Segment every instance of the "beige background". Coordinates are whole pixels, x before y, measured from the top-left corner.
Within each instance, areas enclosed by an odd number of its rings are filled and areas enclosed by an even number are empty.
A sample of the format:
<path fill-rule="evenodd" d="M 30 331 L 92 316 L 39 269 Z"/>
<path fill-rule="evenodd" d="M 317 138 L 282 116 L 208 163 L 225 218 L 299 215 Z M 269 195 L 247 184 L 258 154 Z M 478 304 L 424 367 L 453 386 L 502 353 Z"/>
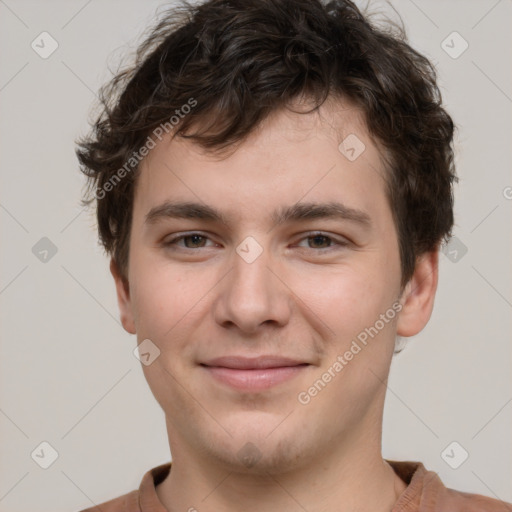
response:
<path fill-rule="evenodd" d="M 163 416 L 145 382 L 138 360 L 132 354 L 137 341 L 121 329 L 108 262 L 97 245 L 93 217 L 79 207 L 82 181 L 74 154 L 74 140 L 84 129 L 96 89 L 109 77 L 107 61 L 113 66 L 129 44 L 132 48 L 162 1 L 91 0 L 53 1 L 0 0 L 0 163 L 1 167 L 0 226 L 2 239 L 0 283 L 1 330 L 0 413 L 0 512 L 74 511 L 135 489 L 145 471 L 170 459 Z M 511 306 L 511 118 L 511 0 L 452 1 L 399 0 L 392 4 L 404 18 L 412 44 L 436 62 L 447 107 L 458 124 L 457 158 L 460 181 L 456 196 L 456 242 L 448 256 L 441 254 L 441 282 L 433 318 L 427 328 L 393 361 L 384 421 L 383 449 L 385 458 L 423 461 L 426 467 L 437 472 L 447 486 L 512 501 L 512 465 Z M 30 455 L 45 440 L 58 452 L 58 459 L 47 469 L 40 468 Z M 470 454 L 458 469 L 451 469 L 440 454 L 455 440 Z M 41 58 L 30 46 L 46 30 L 60 45 L 48 59 Z M 455 30 L 470 44 L 467 50 L 455 60 L 440 45 Z M 58 251 L 42 262 L 31 250 L 45 236 Z M 462 48 L 463 41 L 452 35 L 447 41 L 452 53 Z M 375 9 L 393 13 L 384 3 L 370 3 Z"/>

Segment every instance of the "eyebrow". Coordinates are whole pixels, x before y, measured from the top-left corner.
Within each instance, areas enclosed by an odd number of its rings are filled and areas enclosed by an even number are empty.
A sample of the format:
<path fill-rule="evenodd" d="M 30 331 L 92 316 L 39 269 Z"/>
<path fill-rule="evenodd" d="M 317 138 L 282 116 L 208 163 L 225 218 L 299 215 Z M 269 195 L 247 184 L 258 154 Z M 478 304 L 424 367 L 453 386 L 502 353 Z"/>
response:
<path fill-rule="evenodd" d="M 273 212 L 271 219 L 274 225 L 281 225 L 287 223 L 317 219 L 336 219 L 352 221 L 365 226 L 371 226 L 370 216 L 364 211 L 348 207 L 339 202 L 316 203 L 312 202 L 300 202 Z M 146 215 L 145 224 L 154 224 L 164 218 L 179 218 L 223 223 L 229 226 L 229 221 L 223 212 L 209 205 L 189 201 L 182 202 L 167 201 L 151 209 Z"/>

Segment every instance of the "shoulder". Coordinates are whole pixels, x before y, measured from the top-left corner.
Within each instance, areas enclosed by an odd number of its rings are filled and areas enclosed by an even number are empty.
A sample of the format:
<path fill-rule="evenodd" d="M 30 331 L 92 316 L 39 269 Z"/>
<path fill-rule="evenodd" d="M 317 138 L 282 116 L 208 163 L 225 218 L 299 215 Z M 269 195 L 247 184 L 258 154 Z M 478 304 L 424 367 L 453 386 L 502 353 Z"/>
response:
<path fill-rule="evenodd" d="M 441 510 L 467 512 L 512 512 L 512 504 L 493 498 L 487 496 L 459 491 L 449 488 L 445 488 L 445 491 L 442 496 L 441 501 L 442 506 Z"/>
<path fill-rule="evenodd" d="M 139 491 L 136 490 L 108 501 L 80 511 L 78 512 L 140 512 L 139 501 Z"/>
<path fill-rule="evenodd" d="M 171 467 L 171 462 L 153 468 L 145 473 L 138 489 L 131 492 L 108 501 L 80 511 L 81 512 L 141 512 L 141 507 L 148 511 L 157 512 L 165 512 L 165 509 L 159 500 L 156 490 L 156 486 L 166 478 L 170 471 Z"/>
<path fill-rule="evenodd" d="M 446 487 L 441 480 L 436 472 L 427 470 L 421 462 L 415 461 L 393 461 L 387 460 L 399 477 L 403 480 L 407 487 L 399 497 L 394 507 L 393 512 L 488 512 L 512 512 L 512 504 L 487 496 L 465 492 Z"/>

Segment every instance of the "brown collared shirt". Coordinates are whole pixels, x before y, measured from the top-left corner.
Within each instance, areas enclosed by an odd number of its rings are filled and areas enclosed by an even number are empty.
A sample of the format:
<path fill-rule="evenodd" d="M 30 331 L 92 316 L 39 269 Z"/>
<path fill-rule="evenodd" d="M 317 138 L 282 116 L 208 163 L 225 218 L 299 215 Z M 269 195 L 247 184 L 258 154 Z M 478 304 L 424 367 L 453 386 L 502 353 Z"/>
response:
<path fill-rule="evenodd" d="M 512 504 L 482 495 L 458 491 L 445 487 L 436 472 L 426 470 L 422 463 L 407 461 L 394 461 L 386 460 L 392 467 L 397 475 L 407 484 L 407 488 L 401 493 L 391 512 L 512 512 Z M 156 492 L 156 486 L 166 478 L 171 468 L 171 462 L 156 467 L 148 471 L 143 477 L 139 489 L 104 503 L 81 511 L 82 512 L 168 512 L 160 501 Z"/>

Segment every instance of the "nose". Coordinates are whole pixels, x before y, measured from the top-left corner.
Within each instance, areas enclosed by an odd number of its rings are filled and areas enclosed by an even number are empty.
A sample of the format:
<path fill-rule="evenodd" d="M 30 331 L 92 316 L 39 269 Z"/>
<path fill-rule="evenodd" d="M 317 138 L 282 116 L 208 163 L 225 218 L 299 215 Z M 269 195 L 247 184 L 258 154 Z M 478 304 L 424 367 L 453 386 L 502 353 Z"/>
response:
<path fill-rule="evenodd" d="M 249 262 L 234 251 L 232 261 L 232 269 L 222 281 L 221 285 L 218 289 L 218 295 L 213 305 L 215 321 L 224 328 L 237 328 L 247 334 L 254 334 L 264 325 L 284 326 L 289 322 L 292 304 L 291 293 L 279 271 L 279 266 L 271 257 L 268 250 L 264 250 L 254 261 Z"/>

